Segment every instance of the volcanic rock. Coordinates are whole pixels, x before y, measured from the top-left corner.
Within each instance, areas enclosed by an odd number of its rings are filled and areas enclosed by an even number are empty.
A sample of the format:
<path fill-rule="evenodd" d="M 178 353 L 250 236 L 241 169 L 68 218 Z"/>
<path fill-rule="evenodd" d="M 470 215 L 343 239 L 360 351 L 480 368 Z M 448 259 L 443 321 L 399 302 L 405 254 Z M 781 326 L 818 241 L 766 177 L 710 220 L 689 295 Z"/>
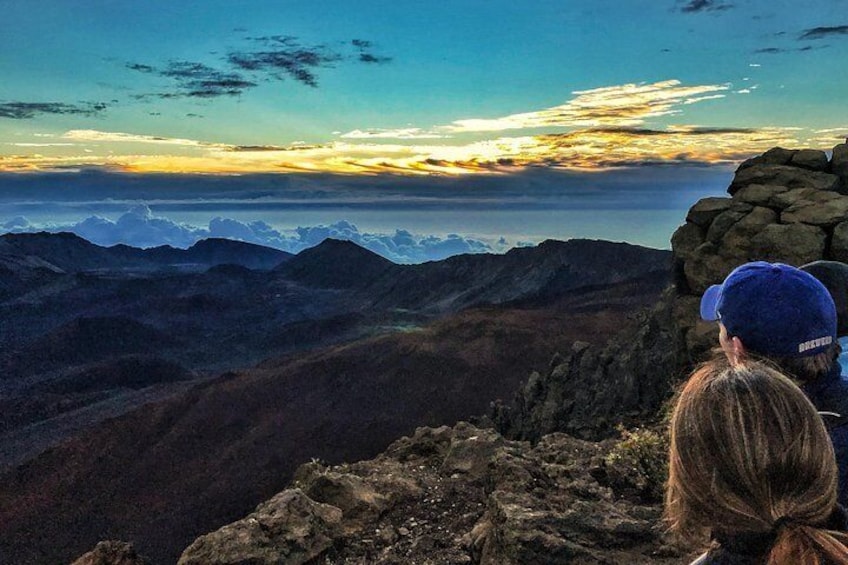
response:
<path fill-rule="evenodd" d="M 402 563 L 508 565 L 552 565 L 570 563 L 678 563 L 685 556 L 668 544 L 658 523 L 661 512 L 659 501 L 645 503 L 622 498 L 605 482 L 607 457 L 614 444 L 586 442 L 561 434 L 548 435 L 533 448 L 527 443 L 506 440 L 493 431 L 461 423 L 452 428 L 419 428 L 413 436 L 401 438 L 374 460 L 330 467 L 314 462 L 302 466 L 293 485 L 247 517 L 197 541 L 180 557 L 180 565 L 199 563 L 210 565 L 241 563 L 274 564 L 328 563 L 389 565 Z M 322 503 L 305 495 L 307 491 L 329 502 Z"/>
<path fill-rule="evenodd" d="M 94 549 L 74 561 L 71 565 L 149 565 L 148 561 L 138 554 L 132 545 L 128 543 L 119 541 L 104 541 L 97 544 Z"/>

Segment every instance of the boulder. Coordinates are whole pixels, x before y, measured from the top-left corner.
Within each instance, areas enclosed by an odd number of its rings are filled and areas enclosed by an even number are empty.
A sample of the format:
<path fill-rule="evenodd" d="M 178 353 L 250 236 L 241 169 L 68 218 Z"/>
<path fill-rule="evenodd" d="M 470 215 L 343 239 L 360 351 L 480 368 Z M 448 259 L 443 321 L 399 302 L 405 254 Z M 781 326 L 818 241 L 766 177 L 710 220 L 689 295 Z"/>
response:
<path fill-rule="evenodd" d="M 700 200 L 690 208 L 685 221 L 690 222 L 702 227 L 708 226 L 717 216 L 728 209 L 733 201 L 729 198 L 712 197 L 708 197 Z"/>
<path fill-rule="evenodd" d="M 733 195 L 741 189 L 752 184 L 785 186 L 790 189 L 801 188 L 812 188 L 818 190 L 838 190 L 840 186 L 840 180 L 838 176 L 829 173 L 814 171 L 786 165 L 755 164 L 744 169 L 738 170 L 728 190 L 729 194 Z"/>
<path fill-rule="evenodd" d="M 820 194 L 820 191 L 808 188 L 803 188 L 799 189 L 792 189 L 775 195 L 770 204 L 774 209 L 782 210 L 791 207 L 800 202 L 807 202 L 814 198 L 816 194 Z"/>
<path fill-rule="evenodd" d="M 803 199 L 799 199 L 780 213 L 780 218 L 782 223 L 802 223 L 820 226 L 833 226 L 848 218 L 848 197 L 832 192 L 816 192 Z"/>
<path fill-rule="evenodd" d="M 705 239 L 705 233 L 703 227 L 691 222 L 687 222 L 676 230 L 671 239 L 672 250 L 677 258 L 684 260 L 689 259 L 697 247 L 701 245 Z"/>
<path fill-rule="evenodd" d="M 483 480 L 487 474 L 489 462 L 496 450 L 503 446 L 505 442 L 504 438 L 493 429 L 478 429 L 466 424 L 459 424 L 456 428 L 449 450 L 442 463 L 441 472 L 449 477 L 458 474 L 467 476 L 468 480 L 475 481 Z"/>
<path fill-rule="evenodd" d="M 827 172 L 829 168 L 829 162 L 826 153 L 820 150 L 804 149 L 796 151 L 789 161 L 790 165 L 815 171 Z"/>
<path fill-rule="evenodd" d="M 364 523 L 378 518 L 387 506 L 387 499 L 362 478 L 348 473 L 336 473 L 325 471 L 314 474 L 309 478 L 306 484 L 302 487 L 309 498 L 317 502 L 330 505 L 339 508 L 345 521 L 345 528 L 351 531 L 358 531 Z"/>
<path fill-rule="evenodd" d="M 721 241 L 724 236 L 734 225 L 745 217 L 748 213 L 729 209 L 717 216 L 713 222 L 709 226 L 706 236 L 706 240 L 713 243 L 717 243 Z"/>
<path fill-rule="evenodd" d="M 749 240 L 768 226 L 775 223 L 778 218 L 778 213 L 769 208 L 758 206 L 730 226 L 720 237 L 720 245 L 727 251 L 726 255 L 737 256 L 736 251 L 746 247 Z M 708 239 L 715 242 L 714 229 L 718 222 L 718 218 L 708 233 Z"/>
<path fill-rule="evenodd" d="M 795 150 L 791 150 L 778 147 L 767 150 L 764 154 L 747 160 L 740 164 L 737 171 L 748 168 L 755 165 L 785 165 L 789 163 L 796 152 Z"/>
<path fill-rule="evenodd" d="M 798 223 L 794 224 L 771 224 L 750 239 L 750 252 L 752 260 L 764 260 L 772 262 L 781 262 L 796 266 L 820 259 L 824 256 L 827 236 L 824 230 L 815 226 Z"/>
<path fill-rule="evenodd" d="M 685 262 L 683 269 L 689 290 L 696 295 L 700 295 L 711 285 L 722 281 L 732 269 L 744 262 L 744 258 L 739 254 L 735 255 L 722 253 L 724 249 L 711 242 L 707 242 L 697 248 L 690 259 Z"/>
<path fill-rule="evenodd" d="M 778 195 L 788 191 L 787 187 L 776 185 L 769 185 L 751 184 L 739 190 L 734 196 L 734 200 L 743 202 L 757 206 L 773 206 L 774 198 Z"/>
<path fill-rule="evenodd" d="M 132 544 L 120 541 L 115 541 L 111 540 L 98 543 L 93 550 L 85 554 L 73 562 L 71 565 L 149 565 L 149 562 L 137 553 Z"/>
<path fill-rule="evenodd" d="M 840 223 L 834 227 L 829 252 L 829 258 L 836 261 L 839 261 L 848 263 L 848 220 L 847 220 Z"/>
<path fill-rule="evenodd" d="M 833 149 L 831 163 L 830 165 L 831 173 L 837 175 L 842 178 L 843 186 L 848 185 L 848 143 L 844 143 L 835 146 Z"/>
<path fill-rule="evenodd" d="M 260 506 L 251 514 L 240 520 L 199 538 L 185 550 L 178 561 L 179 565 L 232 565 L 246 563 L 261 565 L 298 565 L 307 563 L 315 559 L 332 546 L 334 538 L 341 534 L 342 511 L 338 508 L 311 500 L 299 489 L 290 489 L 282 492 Z"/>

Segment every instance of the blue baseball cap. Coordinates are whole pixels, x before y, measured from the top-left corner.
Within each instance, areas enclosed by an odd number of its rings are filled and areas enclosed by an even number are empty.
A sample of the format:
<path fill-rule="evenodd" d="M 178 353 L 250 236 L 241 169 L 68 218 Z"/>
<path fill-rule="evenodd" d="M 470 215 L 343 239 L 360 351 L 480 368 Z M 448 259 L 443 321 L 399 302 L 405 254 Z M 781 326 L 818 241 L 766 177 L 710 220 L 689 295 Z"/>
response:
<path fill-rule="evenodd" d="M 701 318 L 708 321 L 721 321 L 729 335 L 739 337 L 745 347 L 755 353 L 784 357 L 805 357 L 821 353 L 837 340 L 837 317 L 834 302 L 825 286 L 810 274 L 789 265 L 759 261 L 745 264 L 733 270 L 721 284 L 709 287 L 701 299 L 700 310 Z"/>

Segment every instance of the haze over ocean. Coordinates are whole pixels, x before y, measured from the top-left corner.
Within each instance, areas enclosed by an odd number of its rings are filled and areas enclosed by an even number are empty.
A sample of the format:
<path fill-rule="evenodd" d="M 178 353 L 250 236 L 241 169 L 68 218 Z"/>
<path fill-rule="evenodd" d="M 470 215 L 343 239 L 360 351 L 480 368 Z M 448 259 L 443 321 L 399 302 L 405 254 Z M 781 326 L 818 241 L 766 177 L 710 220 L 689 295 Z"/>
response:
<path fill-rule="evenodd" d="M 848 11 L 844 0 L 812 0 L 803 11 L 791 3 L 770 1 L 668 0 L 661 2 L 513 2 L 464 0 L 422 10 L 419 3 L 339 2 L 253 0 L 237 3 L 209 0 L 200 11 L 193 3 L 161 0 L 70 3 L 60 0 L 11 0 L 5 3 L 0 33 L 0 231 L 70 230 L 101 244 L 188 246 L 203 236 L 233 237 L 297 252 L 327 236 L 349 238 L 398 262 L 417 262 L 465 252 L 499 252 L 548 239 L 599 238 L 665 248 L 688 207 L 704 196 L 722 195 L 738 162 L 775 146 L 829 149 L 848 135 L 848 115 L 843 104 L 848 75 L 832 70 L 848 57 Z"/>

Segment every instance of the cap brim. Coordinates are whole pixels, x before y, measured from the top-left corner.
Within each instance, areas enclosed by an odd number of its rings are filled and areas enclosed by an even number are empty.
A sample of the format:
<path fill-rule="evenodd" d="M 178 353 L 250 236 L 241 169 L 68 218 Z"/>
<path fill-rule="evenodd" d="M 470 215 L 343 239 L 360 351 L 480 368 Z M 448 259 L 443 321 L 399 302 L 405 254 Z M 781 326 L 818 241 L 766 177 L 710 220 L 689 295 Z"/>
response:
<path fill-rule="evenodd" d="M 706 290 L 701 299 L 700 306 L 700 315 L 703 320 L 708 321 L 715 321 L 719 319 L 717 310 L 717 306 L 721 293 L 722 288 L 721 285 L 712 285 Z"/>

